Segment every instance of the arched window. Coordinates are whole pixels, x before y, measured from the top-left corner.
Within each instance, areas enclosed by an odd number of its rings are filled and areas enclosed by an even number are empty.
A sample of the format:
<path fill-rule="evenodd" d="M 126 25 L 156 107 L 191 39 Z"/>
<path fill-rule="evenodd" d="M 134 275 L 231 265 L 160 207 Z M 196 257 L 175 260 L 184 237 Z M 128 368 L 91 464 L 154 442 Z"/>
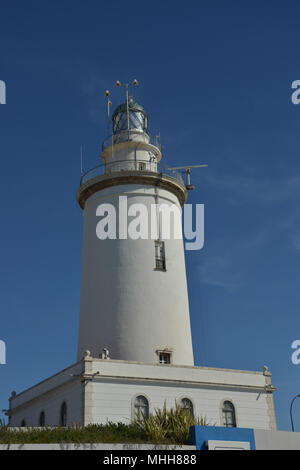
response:
<path fill-rule="evenodd" d="M 61 406 L 60 413 L 60 426 L 66 426 L 67 424 L 67 407 L 66 402 L 63 402 Z"/>
<path fill-rule="evenodd" d="M 26 427 L 26 421 L 23 419 L 21 422 L 21 427 Z"/>
<path fill-rule="evenodd" d="M 134 404 L 135 418 L 137 418 L 140 422 L 144 416 L 147 420 L 149 417 L 149 405 L 148 401 L 146 397 L 140 395 L 135 398 Z"/>
<path fill-rule="evenodd" d="M 191 400 L 187 398 L 183 398 L 180 403 L 181 408 L 187 411 L 189 411 L 192 416 L 194 416 L 193 404 Z"/>
<path fill-rule="evenodd" d="M 40 414 L 39 419 L 39 425 L 40 427 L 44 427 L 45 425 L 45 414 L 43 410 Z"/>
<path fill-rule="evenodd" d="M 223 426 L 230 427 L 236 427 L 236 422 L 235 409 L 233 404 L 229 401 L 224 401 L 222 409 L 223 422 Z"/>

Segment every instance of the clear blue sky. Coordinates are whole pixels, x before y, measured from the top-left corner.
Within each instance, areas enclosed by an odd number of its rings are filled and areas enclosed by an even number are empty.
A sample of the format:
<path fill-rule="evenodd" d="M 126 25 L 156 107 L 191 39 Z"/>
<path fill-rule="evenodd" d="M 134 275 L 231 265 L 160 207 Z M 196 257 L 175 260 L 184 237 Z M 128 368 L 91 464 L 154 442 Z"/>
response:
<path fill-rule="evenodd" d="M 174 165 L 208 163 L 210 168 L 193 172 L 195 188 L 188 202 L 205 204 L 205 246 L 202 251 L 186 253 L 195 357 L 197 365 L 259 371 L 266 364 L 273 374 L 278 429 L 289 429 L 289 407 L 292 397 L 300 391 L 300 367 L 291 363 L 291 341 L 300 338 L 300 173 L 299 140 L 300 106 L 293 105 L 290 98 L 292 81 L 300 78 L 300 6 L 298 1 L 163 1 L 115 2 L 61 0 L 57 1 L 12 1 L 0 4 L 0 78 L 7 84 L 7 105 L 0 105 L 1 204 L 1 231 L 0 260 L 1 311 L 0 338 L 7 343 L 7 365 L 0 365 L 0 406 L 6 408 L 11 390 L 19 392 L 74 362 L 76 351 L 80 288 L 82 216 L 75 199 L 80 174 L 79 147 L 84 144 L 84 169 L 98 165 L 101 144 L 106 132 L 104 89 L 111 89 L 114 107 L 123 99 L 123 92 L 113 88 L 114 81 L 140 80 L 134 97 L 144 105 L 150 117 L 150 132 L 161 132 L 165 163 Z M 300 431 L 300 400 L 294 404 L 295 429 Z"/>

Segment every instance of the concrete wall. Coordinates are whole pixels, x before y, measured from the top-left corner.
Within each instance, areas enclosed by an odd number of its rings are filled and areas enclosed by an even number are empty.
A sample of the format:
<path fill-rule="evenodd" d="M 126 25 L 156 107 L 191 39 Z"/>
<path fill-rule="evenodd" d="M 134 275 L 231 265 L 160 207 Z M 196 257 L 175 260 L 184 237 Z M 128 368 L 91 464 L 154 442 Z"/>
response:
<path fill-rule="evenodd" d="M 106 360 L 91 358 L 89 362 L 89 372 L 93 374 L 99 372 L 101 376 L 118 378 L 122 377 L 133 378 L 150 379 L 170 381 L 193 382 L 204 385 L 218 384 L 220 387 L 225 386 L 227 387 L 234 386 L 253 388 L 263 391 L 267 383 L 266 378 L 263 372 L 255 371 L 248 371 L 196 366 L 192 367 L 188 366 L 182 366 L 151 364 L 118 360 Z"/>
<path fill-rule="evenodd" d="M 5 450 L 89 450 L 98 450 L 102 451 L 111 450 L 112 452 L 117 451 L 126 450 L 130 451 L 149 450 L 147 451 L 162 450 L 170 451 L 172 450 L 187 451 L 191 451 L 195 450 L 195 446 L 188 446 L 190 445 L 182 446 L 165 446 L 146 444 L 58 444 L 52 443 L 54 444 L 20 444 L 0 445 L 0 451 Z"/>
<path fill-rule="evenodd" d="M 215 428 L 205 428 L 202 433 L 197 436 L 197 445 L 181 446 L 162 446 L 142 444 L 27 444 L 23 445 L 19 444 L 0 444 L 0 451 L 5 450 L 110 450 L 112 451 L 129 450 L 133 451 L 138 450 L 175 450 L 185 451 L 206 450 L 213 436 L 215 441 L 215 448 L 220 449 L 239 449 L 239 442 L 248 442 L 250 450 L 300 450 L 300 433 L 295 433 L 283 431 L 279 431 L 275 432 L 262 430 L 244 429 L 233 429 L 223 428 L 222 430 Z M 193 436 L 191 442 L 195 442 Z"/>
<path fill-rule="evenodd" d="M 251 427 L 263 429 L 276 429 L 275 417 L 271 394 L 265 390 L 266 378 L 263 373 L 210 368 L 151 365 L 118 361 L 93 360 L 90 364 L 92 374 L 99 372 L 95 380 L 86 386 L 86 424 L 99 422 L 116 421 L 130 422 L 134 414 L 133 407 L 134 400 L 137 395 L 143 395 L 148 399 L 150 412 L 163 407 L 165 400 L 168 408 L 174 406 L 175 400 L 179 402 L 183 398 L 189 398 L 193 403 L 195 415 L 205 417 L 210 424 L 222 426 L 222 405 L 225 400 L 231 401 L 235 406 L 237 426 L 242 427 Z"/>
<path fill-rule="evenodd" d="M 190 435 L 190 443 L 196 446 L 197 450 L 221 449 L 240 448 L 239 443 L 243 444 L 248 443 L 251 450 L 300 450 L 300 432 L 296 433 L 284 431 L 276 431 L 247 428 L 236 428 L 214 427 L 195 426 L 191 428 Z M 213 440 L 214 446 L 210 445 Z"/>
<path fill-rule="evenodd" d="M 124 142 L 105 149 L 101 157 L 103 162 L 106 163 L 106 173 L 114 172 L 122 170 L 138 170 L 140 161 L 145 163 L 145 169 L 152 171 L 157 171 L 157 163 L 161 158 L 161 154 L 158 148 L 151 145 L 149 145 L 149 137 L 145 134 L 136 135 L 132 134 L 131 137 L 133 140 Z M 120 135 L 116 138 L 120 139 Z"/>
<path fill-rule="evenodd" d="M 300 432 L 277 431 L 275 432 L 255 429 L 254 431 L 256 450 L 300 450 Z"/>
<path fill-rule="evenodd" d="M 136 240 L 129 239 L 101 240 L 96 236 L 96 227 L 101 218 L 96 216 L 97 207 L 104 203 L 112 204 L 118 213 L 119 196 L 128 196 L 128 207 L 142 202 L 151 214 L 151 204 L 163 203 L 168 205 L 175 204 L 181 210 L 177 197 L 167 190 L 144 185 L 129 184 L 106 188 L 88 197 L 83 214 L 84 221 L 82 261 L 82 272 L 78 358 L 80 360 L 88 348 L 95 358 L 102 352 L 102 348 L 109 348 L 111 358 L 150 363 L 158 363 L 157 350 L 167 349 L 172 350 L 172 364 L 193 365 L 193 357 L 186 276 L 184 252 L 182 239 L 174 239 L 171 223 L 171 240 L 165 240 L 166 271 L 155 270 L 155 241 L 150 239 Z"/>
<path fill-rule="evenodd" d="M 147 397 L 151 413 L 157 408 L 162 408 L 165 400 L 168 408 L 174 406 L 175 400 L 179 402 L 183 398 L 189 398 L 193 403 L 195 415 L 205 417 L 209 425 L 223 425 L 222 418 L 222 405 L 224 400 L 231 400 L 235 407 L 238 427 L 252 427 L 264 429 L 270 429 L 271 424 L 266 399 L 266 394 L 259 394 L 255 392 L 247 392 L 240 390 L 220 390 L 213 387 L 204 388 L 196 385 L 158 385 L 143 381 L 139 382 L 118 380 L 113 382 L 105 381 L 89 384 L 90 402 L 86 404 L 91 409 L 90 418 L 92 423 L 104 422 L 108 420 L 116 422 L 122 421 L 128 424 L 134 415 L 133 401 L 138 394 Z"/>
<path fill-rule="evenodd" d="M 13 411 L 10 423 L 11 426 L 20 426 L 22 421 L 25 420 L 27 426 L 39 426 L 39 416 L 43 410 L 45 414 L 45 422 L 46 426 L 52 426 L 59 425 L 60 419 L 60 409 L 63 402 L 65 401 L 67 405 L 67 424 L 83 424 L 83 387 L 76 375 L 82 372 L 82 364 L 79 363 L 55 375 L 20 394 L 10 400 Z"/>
<path fill-rule="evenodd" d="M 38 426 L 40 412 L 44 410 L 46 417 L 46 426 L 59 425 L 60 407 L 64 400 L 67 405 L 67 424 L 79 424 L 104 423 L 108 421 L 129 423 L 134 415 L 134 400 L 136 396 L 143 395 L 148 399 L 150 412 L 163 407 L 165 400 L 168 408 L 173 406 L 183 398 L 188 398 L 192 401 L 195 415 L 205 417 L 209 424 L 222 425 L 222 406 L 225 399 L 231 401 L 235 407 L 237 426 L 261 429 L 276 429 L 275 417 L 271 392 L 266 388 L 270 378 L 262 372 L 253 372 L 197 367 L 142 364 L 134 362 L 94 359 L 87 355 L 85 360 L 78 363 L 18 395 L 11 399 L 12 414 L 11 426 L 19 426 L 24 418 L 27 426 Z"/>

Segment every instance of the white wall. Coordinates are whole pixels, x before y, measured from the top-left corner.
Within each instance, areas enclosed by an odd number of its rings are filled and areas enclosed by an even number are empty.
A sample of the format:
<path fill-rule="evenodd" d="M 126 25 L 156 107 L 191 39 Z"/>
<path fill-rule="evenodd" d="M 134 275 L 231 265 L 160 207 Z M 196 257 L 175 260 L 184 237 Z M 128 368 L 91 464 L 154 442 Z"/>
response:
<path fill-rule="evenodd" d="M 67 405 L 67 424 L 82 424 L 82 385 L 77 382 L 71 384 L 63 386 L 58 389 L 51 392 L 22 407 L 13 414 L 11 422 L 11 426 L 20 426 L 23 419 L 25 420 L 27 426 L 39 426 L 39 417 L 42 410 L 45 414 L 45 426 L 57 426 L 60 422 L 60 408 L 63 402 L 65 401 Z"/>
<path fill-rule="evenodd" d="M 54 444 L 0 444 L 0 451 L 7 450 L 56 450 L 54 451 L 63 450 L 89 450 L 87 451 L 96 450 L 104 451 L 111 450 L 113 454 L 114 451 L 129 450 L 133 451 L 140 450 L 167 450 L 192 451 L 196 450 L 196 446 L 186 445 L 169 445 L 141 444 L 122 443 L 118 444 L 107 444 L 87 443 L 83 444 L 63 443 L 58 444 L 52 443 Z M 104 459 L 104 456 L 101 458 Z"/>
<path fill-rule="evenodd" d="M 175 400 L 179 400 L 184 397 L 191 399 L 194 405 L 195 415 L 205 417 L 212 424 L 222 426 L 222 404 L 224 400 L 229 400 L 235 405 L 237 426 L 264 429 L 274 429 L 276 426 L 271 392 L 267 394 L 265 388 L 270 379 L 261 372 L 244 371 L 203 367 L 187 367 L 130 363 L 122 361 L 92 360 L 91 365 L 91 373 L 99 372 L 99 376 L 87 388 L 88 398 L 86 402 L 87 414 L 92 422 L 104 422 L 108 420 L 129 422 L 132 416 L 132 404 L 135 397 L 140 394 L 145 395 L 149 402 L 151 412 L 156 408 L 162 408 L 166 399 L 167 407 L 174 406 Z"/>
<path fill-rule="evenodd" d="M 50 426 L 59 425 L 60 411 L 61 404 L 65 401 L 67 405 L 67 424 L 77 423 L 83 425 L 83 390 L 81 382 L 75 376 L 81 373 L 83 369 L 83 363 L 76 363 L 76 364 L 43 381 L 11 399 L 11 404 L 13 411 L 10 426 L 20 426 L 22 421 L 25 420 L 27 426 L 39 426 L 39 418 L 41 411 L 45 411 L 45 424 Z"/>
<path fill-rule="evenodd" d="M 134 398 L 138 395 L 143 395 L 149 400 L 150 412 L 163 407 L 165 400 L 168 408 L 174 406 L 175 402 L 187 397 L 193 402 L 195 415 L 205 417 L 209 424 L 222 426 L 222 404 L 225 399 L 231 401 L 235 405 L 237 426 L 258 429 L 276 429 L 271 389 L 270 377 L 261 372 L 243 371 L 202 367 L 176 366 L 145 364 L 134 362 L 95 359 L 87 356 L 85 360 L 66 369 L 11 399 L 12 411 L 11 426 L 19 426 L 24 418 L 27 426 L 38 426 L 39 414 L 44 410 L 46 417 L 46 425 L 52 426 L 59 425 L 60 407 L 64 400 L 67 404 L 68 414 L 67 424 L 77 424 L 104 423 L 109 421 L 129 423 L 134 414 L 133 407 Z M 85 403 L 83 409 L 83 396 L 85 396 Z M 84 377 L 86 385 L 81 382 Z"/>
<path fill-rule="evenodd" d="M 165 240 L 166 260 L 166 272 L 155 270 L 155 247 L 154 240 L 99 240 L 96 235 L 96 226 L 100 219 L 95 213 L 99 204 L 109 203 L 118 208 L 119 195 L 128 196 L 128 206 L 137 203 L 143 203 L 150 210 L 151 204 L 159 203 L 174 204 L 181 210 L 177 197 L 168 191 L 150 186 L 128 184 L 104 189 L 90 196 L 85 205 L 82 260 L 82 273 L 78 359 L 83 357 L 85 350 L 89 349 L 94 357 L 98 357 L 104 347 L 108 348 L 113 359 L 154 363 L 159 361 L 155 350 L 167 348 L 173 350 L 172 359 L 174 364 L 193 365 L 193 358 L 183 241 L 175 239 Z"/>
<path fill-rule="evenodd" d="M 195 415 L 205 417 L 210 425 L 215 425 L 222 426 L 222 402 L 225 400 L 231 400 L 235 407 L 238 427 L 247 427 L 261 429 L 270 429 L 271 424 L 268 407 L 266 399 L 266 394 L 260 394 L 254 391 L 234 390 L 219 389 L 211 387 L 204 388 L 200 386 L 193 385 L 187 386 L 150 384 L 145 381 L 136 382 L 122 381 L 109 382 L 107 379 L 107 382 L 89 384 L 92 389 L 91 402 L 87 405 L 92 407 L 91 415 L 93 423 L 101 422 L 104 423 L 108 420 L 116 422 L 121 421 L 129 423 L 132 416 L 132 405 L 134 398 L 138 395 L 143 395 L 148 399 L 150 406 L 150 412 L 157 408 L 162 408 L 165 400 L 168 408 L 174 406 L 176 400 L 178 401 L 184 397 L 191 399 L 193 403 Z"/>
<path fill-rule="evenodd" d="M 295 432 L 281 431 L 273 432 L 261 430 L 254 430 L 256 450 L 300 450 L 300 432 Z"/>

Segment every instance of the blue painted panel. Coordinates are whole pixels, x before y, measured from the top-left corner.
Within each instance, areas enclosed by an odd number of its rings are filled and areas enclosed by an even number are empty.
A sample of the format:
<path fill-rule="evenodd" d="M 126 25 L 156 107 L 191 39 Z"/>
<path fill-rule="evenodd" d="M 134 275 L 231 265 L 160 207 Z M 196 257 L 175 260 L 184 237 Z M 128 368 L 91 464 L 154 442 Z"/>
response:
<path fill-rule="evenodd" d="M 254 430 L 249 428 L 234 428 L 228 427 L 206 426 L 192 426 L 190 429 L 190 444 L 196 446 L 197 450 L 207 450 L 206 440 L 210 440 L 231 441 L 239 441 L 250 442 L 250 450 L 255 450 L 255 445 Z"/>

